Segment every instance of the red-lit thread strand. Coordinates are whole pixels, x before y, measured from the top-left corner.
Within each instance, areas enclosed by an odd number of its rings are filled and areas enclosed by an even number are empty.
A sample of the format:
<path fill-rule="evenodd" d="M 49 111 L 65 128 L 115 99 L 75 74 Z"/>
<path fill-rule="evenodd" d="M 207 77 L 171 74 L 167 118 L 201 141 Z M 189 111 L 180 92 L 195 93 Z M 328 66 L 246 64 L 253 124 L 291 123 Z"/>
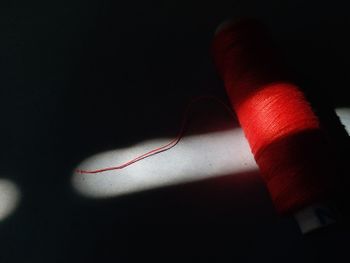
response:
<path fill-rule="evenodd" d="M 205 100 L 212 100 L 224 106 L 225 109 L 231 114 L 234 119 L 235 115 L 230 107 L 224 102 L 218 98 L 213 96 L 201 96 L 192 100 L 188 105 L 183 117 L 179 131 L 177 135 L 173 140 L 166 144 L 160 147 L 155 148 L 124 163 L 117 166 L 110 167 L 93 170 L 87 170 L 77 169 L 76 172 L 83 174 L 93 174 L 122 169 L 127 167 L 131 165 L 144 159 L 152 156 L 169 150 L 178 144 L 184 134 L 188 120 L 188 117 L 193 106 L 199 102 Z"/>

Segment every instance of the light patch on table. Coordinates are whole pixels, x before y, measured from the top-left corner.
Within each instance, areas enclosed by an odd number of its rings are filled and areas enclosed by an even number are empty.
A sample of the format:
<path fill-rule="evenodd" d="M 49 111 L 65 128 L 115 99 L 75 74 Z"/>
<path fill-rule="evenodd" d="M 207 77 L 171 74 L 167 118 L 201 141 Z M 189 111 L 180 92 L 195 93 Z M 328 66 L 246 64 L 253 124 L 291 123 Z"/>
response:
<path fill-rule="evenodd" d="M 337 107 L 336 112 L 340 119 L 342 123 L 345 127 L 345 128 L 349 135 L 350 133 L 350 108 L 338 108 Z"/>
<path fill-rule="evenodd" d="M 81 194 L 87 197 L 96 198 L 104 198 L 118 196 L 156 188 L 201 180 L 208 178 L 244 172 L 250 171 L 258 169 L 250 150 L 248 143 L 245 138 L 241 129 L 238 128 L 197 135 L 186 136 L 173 148 L 168 151 L 147 158 L 131 165 L 123 169 L 94 174 L 83 174 L 73 173 L 72 183 L 75 189 Z M 125 162 L 145 152 L 169 142 L 172 138 L 164 138 L 145 141 L 129 148 L 119 149 L 98 154 L 91 157 L 82 162 L 77 168 L 84 170 L 92 170 L 114 166 Z"/>
<path fill-rule="evenodd" d="M 0 221 L 3 220 L 13 213 L 16 208 L 18 205 L 20 197 L 20 192 L 18 188 L 14 183 L 9 180 L 5 179 L 0 179 Z"/>

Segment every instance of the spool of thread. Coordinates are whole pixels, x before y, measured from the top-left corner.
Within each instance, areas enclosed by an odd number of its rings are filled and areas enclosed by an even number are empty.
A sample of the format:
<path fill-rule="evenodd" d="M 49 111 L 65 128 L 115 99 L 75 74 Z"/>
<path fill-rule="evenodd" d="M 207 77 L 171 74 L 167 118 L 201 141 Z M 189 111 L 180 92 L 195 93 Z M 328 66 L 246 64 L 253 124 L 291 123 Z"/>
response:
<path fill-rule="evenodd" d="M 212 53 L 216 67 L 224 83 L 229 99 L 247 139 L 276 209 L 282 215 L 295 213 L 316 203 L 322 202 L 330 198 L 336 189 L 336 178 L 334 174 L 334 166 L 332 150 L 322 129 L 319 120 L 302 91 L 289 75 L 277 55 L 268 32 L 262 24 L 254 20 L 242 20 L 235 23 L 227 23 L 217 31 L 212 44 Z"/>

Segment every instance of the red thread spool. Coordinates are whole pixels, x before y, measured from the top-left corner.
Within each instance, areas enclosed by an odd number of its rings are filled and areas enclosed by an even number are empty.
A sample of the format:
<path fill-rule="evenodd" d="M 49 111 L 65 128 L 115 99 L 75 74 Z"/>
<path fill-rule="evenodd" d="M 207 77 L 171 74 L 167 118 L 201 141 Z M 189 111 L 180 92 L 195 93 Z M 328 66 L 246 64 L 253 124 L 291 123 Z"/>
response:
<path fill-rule="evenodd" d="M 215 63 L 222 78 L 231 103 L 235 111 L 267 186 L 277 211 L 282 214 L 288 214 L 293 213 L 311 204 L 327 199 L 335 189 L 334 171 L 331 150 L 323 133 L 318 119 L 299 87 L 288 77 L 276 55 L 266 29 L 258 22 L 254 20 L 247 20 L 229 24 L 220 29 L 213 40 L 212 51 Z"/>

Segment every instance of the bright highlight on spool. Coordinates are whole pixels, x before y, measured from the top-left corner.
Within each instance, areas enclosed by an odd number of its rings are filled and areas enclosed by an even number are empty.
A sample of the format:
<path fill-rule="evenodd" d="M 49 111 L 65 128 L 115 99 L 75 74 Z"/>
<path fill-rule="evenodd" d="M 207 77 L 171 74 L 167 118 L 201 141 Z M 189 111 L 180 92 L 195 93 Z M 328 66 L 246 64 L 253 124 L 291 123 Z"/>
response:
<path fill-rule="evenodd" d="M 20 192 L 18 188 L 14 183 L 9 180 L 5 179 L 0 179 L 0 221 L 2 221 L 13 213 L 18 205 L 20 198 Z"/>
<path fill-rule="evenodd" d="M 170 150 L 133 164 L 123 169 L 96 174 L 85 174 L 75 173 L 72 179 L 72 183 L 75 189 L 81 194 L 87 197 L 94 198 L 107 198 L 168 186 L 201 180 L 209 178 L 232 174 L 249 171 L 258 170 L 248 145 L 241 130 L 239 128 L 198 135 L 185 136 L 177 146 Z M 98 154 L 89 158 L 80 164 L 78 169 L 92 170 L 101 167 L 108 167 L 129 159 L 141 152 L 141 153 L 165 143 L 172 139 L 155 139 L 157 140 L 146 141 L 132 147 Z"/>

